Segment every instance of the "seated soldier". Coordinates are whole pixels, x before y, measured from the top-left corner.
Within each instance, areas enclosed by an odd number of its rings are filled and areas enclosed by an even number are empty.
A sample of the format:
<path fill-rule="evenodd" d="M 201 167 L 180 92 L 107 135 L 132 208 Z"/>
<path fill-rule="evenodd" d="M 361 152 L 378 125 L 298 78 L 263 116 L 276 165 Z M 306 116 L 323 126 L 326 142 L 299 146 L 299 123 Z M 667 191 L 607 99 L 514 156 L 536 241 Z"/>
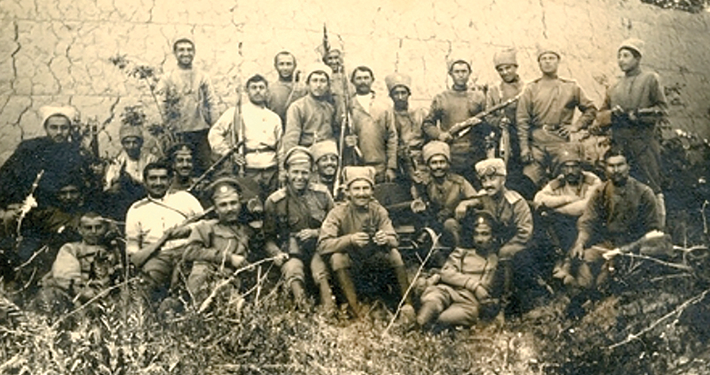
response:
<path fill-rule="evenodd" d="M 417 324 L 421 327 L 426 327 L 435 321 L 448 326 L 471 326 L 478 320 L 482 318 L 490 318 L 496 313 L 498 301 L 495 297 L 496 293 L 495 276 L 498 263 L 497 246 L 495 235 L 495 221 L 491 213 L 484 211 L 479 211 L 474 214 L 473 223 L 473 247 L 469 248 L 457 247 L 450 255 L 440 273 L 440 280 L 438 284 L 429 286 L 424 292 L 421 298 L 421 307 L 417 315 Z"/>
<path fill-rule="evenodd" d="M 242 207 L 241 187 L 238 181 L 229 177 L 222 177 L 213 182 L 209 188 L 211 192 L 211 199 L 218 217 L 217 219 L 201 221 L 192 226 L 191 233 L 186 242 L 182 259 L 189 262 L 194 262 L 187 281 L 187 287 L 195 302 L 200 303 L 208 296 L 217 279 L 229 275 L 231 271 L 225 273 L 224 265 L 237 269 L 247 265 L 247 259 L 250 254 L 250 239 L 253 233 L 244 220 Z M 286 256 L 277 259 L 280 263 Z"/>
<path fill-rule="evenodd" d="M 364 272 L 370 268 L 378 268 L 385 264 L 394 270 L 402 296 L 406 293 L 409 283 L 402 258 L 397 248 L 399 242 L 386 209 L 373 199 L 373 190 L 375 182 L 375 170 L 370 167 L 347 167 L 342 170 L 347 201 L 337 206 L 328 213 L 321 227 L 317 248 L 318 253 L 329 261 L 331 268 L 335 274 L 341 289 L 346 298 L 352 312 L 357 318 L 361 314 L 356 290 L 350 272 L 350 268 L 355 268 L 357 272 Z M 412 304 L 408 300 L 406 306 L 402 310 L 402 316 L 411 319 L 413 314 Z"/>
<path fill-rule="evenodd" d="M 339 160 L 338 147 L 335 141 L 336 140 L 328 139 L 315 143 L 309 147 L 314 160 L 316 172 L 313 178 L 314 181 L 323 185 L 332 193 L 337 193 L 333 191 L 337 173 Z"/>
<path fill-rule="evenodd" d="M 601 284 L 608 274 L 602 269 L 604 253 L 608 251 L 639 240 L 646 234 L 656 230 L 660 231 L 663 226 L 660 220 L 656 198 L 650 187 L 629 176 L 630 167 L 624 152 L 621 148 L 614 146 L 604 155 L 607 180 L 593 193 L 577 225 L 579 234 L 569 254 L 572 259 L 582 259 L 583 261 L 570 262 L 566 268 L 560 271 L 566 284 L 588 288 Z"/>
<path fill-rule="evenodd" d="M 552 246 L 566 254 L 574 243 L 577 236 L 576 225 L 578 219 L 582 214 L 591 195 L 601 184 L 601 180 L 593 173 L 582 170 L 579 148 L 569 145 L 559 152 L 559 167 L 560 175 L 551 181 L 540 191 L 535 195 L 534 205 L 540 216 L 540 222 L 544 231 L 549 236 Z"/>
<path fill-rule="evenodd" d="M 320 227 L 328 212 L 335 206 L 330 193 L 326 190 L 325 186 L 311 182 L 311 172 L 313 164 L 313 158 L 307 149 L 301 146 L 295 146 L 286 153 L 284 163 L 286 170 L 286 187 L 279 189 L 268 197 L 265 203 L 264 233 L 266 237 L 266 250 L 270 255 L 287 254 L 290 258 L 280 267 L 298 307 L 304 308 L 306 303 L 304 263 L 308 264 L 313 278 L 319 289 L 324 310 L 329 313 L 334 311 L 335 307 L 329 281 L 327 268 L 321 256 L 315 252 L 316 242 L 320 233 Z"/>
<path fill-rule="evenodd" d="M 82 239 L 78 242 L 65 243 L 60 249 L 51 270 L 42 280 L 42 289 L 33 303 L 34 308 L 47 313 L 61 313 L 69 309 L 75 304 L 83 304 L 95 297 L 114 284 L 121 274 L 122 264 L 122 259 L 119 249 L 107 240 L 110 226 L 108 222 L 98 214 L 94 212 L 87 212 L 81 216 L 79 230 Z"/>
<path fill-rule="evenodd" d="M 428 216 L 427 225 L 431 226 L 436 230 L 444 232 L 444 244 L 454 247 L 460 245 L 460 227 L 459 220 L 465 216 L 467 207 L 472 203 L 476 196 L 476 192 L 472 185 L 463 177 L 450 171 L 450 146 L 443 141 L 431 141 L 424 146 L 422 152 L 423 158 L 430 171 L 430 178 L 425 186 L 423 199 L 428 207 L 427 216 Z M 421 212 L 425 205 L 412 205 L 414 212 Z"/>
<path fill-rule="evenodd" d="M 149 196 L 136 202 L 129 209 L 126 215 L 125 235 L 126 239 L 126 252 L 131 262 L 144 271 L 150 294 L 156 300 L 161 300 L 168 289 L 172 280 L 173 270 L 182 257 L 182 248 L 191 229 L 186 225 L 192 220 L 203 215 L 203 208 L 194 196 L 184 191 L 180 191 L 168 193 L 170 182 L 172 178 L 172 169 L 166 163 L 150 163 L 144 169 L 144 183 Z"/>

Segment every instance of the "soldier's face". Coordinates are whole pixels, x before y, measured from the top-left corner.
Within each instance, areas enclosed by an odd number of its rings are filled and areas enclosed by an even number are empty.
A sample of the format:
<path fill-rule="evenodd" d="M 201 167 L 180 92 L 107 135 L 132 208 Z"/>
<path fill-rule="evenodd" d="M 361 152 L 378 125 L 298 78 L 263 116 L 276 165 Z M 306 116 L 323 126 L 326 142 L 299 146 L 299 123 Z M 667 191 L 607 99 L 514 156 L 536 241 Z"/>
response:
<path fill-rule="evenodd" d="M 249 99 L 253 104 L 258 105 L 263 105 L 265 102 L 268 94 L 268 90 L 266 82 L 261 81 L 257 82 L 250 82 L 247 88 L 247 92 Z"/>
<path fill-rule="evenodd" d="M 556 54 L 550 53 L 546 53 L 541 55 L 539 59 L 539 66 L 542 73 L 547 74 L 553 74 L 557 72 L 559 64 L 560 59 Z"/>
<path fill-rule="evenodd" d="M 495 174 L 479 176 L 483 188 L 488 196 L 496 197 L 500 195 L 502 191 L 505 184 L 505 177 Z"/>
<path fill-rule="evenodd" d="M 81 193 L 78 186 L 73 185 L 68 185 L 61 188 L 57 193 L 57 199 L 59 203 L 62 207 L 69 208 L 74 207 L 80 204 L 81 198 Z"/>
<path fill-rule="evenodd" d="M 370 201 L 373 193 L 373 189 L 372 185 L 368 182 L 364 180 L 357 180 L 348 185 L 348 195 L 351 201 L 355 206 L 360 207 L 366 207 Z"/>
<path fill-rule="evenodd" d="M 445 156 L 441 155 L 435 155 L 430 158 L 428 162 L 428 166 L 430 170 L 432 176 L 436 178 L 443 178 L 449 170 L 450 166 L 448 161 Z"/>
<path fill-rule="evenodd" d="M 454 83 L 454 85 L 459 87 L 463 87 L 467 85 L 471 74 L 471 70 L 469 66 L 465 63 L 460 62 L 454 64 L 451 69 L 450 74 Z"/>
<path fill-rule="evenodd" d="M 355 72 L 352 80 L 358 94 L 365 95 L 371 92 L 371 87 L 374 80 L 373 76 L 368 72 L 359 70 Z"/>
<path fill-rule="evenodd" d="M 69 136 L 71 128 L 71 124 L 69 120 L 65 117 L 61 115 L 53 115 L 48 118 L 45 123 L 45 127 L 48 137 L 53 141 L 57 143 L 63 143 L 68 141 Z"/>
<path fill-rule="evenodd" d="M 162 198 L 166 194 L 170 184 L 170 180 L 169 173 L 167 169 L 152 169 L 147 172 L 146 179 L 144 182 L 148 193 L 152 198 Z"/>
<path fill-rule="evenodd" d="M 80 220 L 79 232 L 85 242 L 90 245 L 96 245 L 100 243 L 105 236 L 108 231 L 108 227 L 106 223 L 103 218 L 99 217 L 82 217 Z"/>
<path fill-rule="evenodd" d="M 175 172 L 178 176 L 186 178 L 192 176 L 193 168 L 193 158 L 191 153 L 186 152 L 176 154 L 174 160 L 174 165 L 173 167 Z"/>
<path fill-rule="evenodd" d="M 215 210 L 218 216 L 219 221 L 223 223 L 234 223 L 238 222 L 240 212 L 242 207 L 239 194 L 236 190 L 235 190 L 228 194 L 224 194 L 214 198 L 214 202 Z"/>
<path fill-rule="evenodd" d="M 291 187 L 297 191 L 301 191 L 305 190 L 308 185 L 310 179 L 311 173 L 311 163 L 296 163 L 289 166 L 286 173 L 287 175 L 287 180 Z"/>
<path fill-rule="evenodd" d="M 567 162 L 561 165 L 561 172 L 567 182 L 573 184 L 577 184 L 581 180 L 582 174 L 582 169 L 580 163 L 575 161 L 570 161 L 572 162 Z"/>
<path fill-rule="evenodd" d="M 502 80 L 507 83 L 510 83 L 515 81 L 517 77 L 517 65 L 511 64 L 502 64 L 495 67 Z"/>
<path fill-rule="evenodd" d="M 185 42 L 181 42 L 183 43 L 178 43 L 175 47 L 174 53 L 179 65 L 187 67 L 191 66 L 194 59 L 195 53 L 195 49 L 191 43 Z"/>
<path fill-rule="evenodd" d="M 391 90 L 390 95 L 394 103 L 395 107 L 402 107 L 407 105 L 410 94 L 409 90 L 403 86 L 396 86 Z"/>
<path fill-rule="evenodd" d="M 125 137 L 122 141 L 121 139 L 121 144 L 126 153 L 130 158 L 135 160 L 140 157 L 141 148 L 143 143 L 142 139 L 135 137 L 131 136 L 129 137 Z"/>
<path fill-rule="evenodd" d="M 640 62 L 640 58 L 636 58 L 633 53 L 629 50 L 625 48 L 619 50 L 617 57 L 617 61 L 619 66 L 622 71 L 626 72 L 634 70 L 638 67 Z"/>
<path fill-rule="evenodd" d="M 317 162 L 317 166 L 319 174 L 323 176 L 330 177 L 334 176 L 336 174 L 337 170 L 338 163 L 338 159 L 337 155 L 333 154 L 328 154 L 321 157 Z"/>
<path fill-rule="evenodd" d="M 475 245 L 483 250 L 484 249 L 489 249 L 493 242 L 492 228 L 487 224 L 483 223 L 479 223 L 474 229 L 473 234 L 473 240 Z"/>
<path fill-rule="evenodd" d="M 611 180 L 614 185 L 617 185 L 625 183 L 629 176 L 629 166 L 627 161 L 624 156 L 619 155 L 609 157 L 606 161 L 606 169 L 607 177 Z"/>
<path fill-rule="evenodd" d="M 291 55 L 278 55 L 276 58 L 275 67 L 280 77 L 286 79 L 290 79 L 294 72 L 296 67 L 295 58 Z"/>
<path fill-rule="evenodd" d="M 325 64 L 327 65 L 335 72 L 339 71 L 341 64 L 341 58 L 340 53 L 336 52 L 332 52 L 327 56 L 325 60 Z"/>
<path fill-rule="evenodd" d="M 318 72 L 311 74 L 307 84 L 308 84 L 308 88 L 311 95 L 318 98 L 323 97 L 328 92 L 329 88 L 329 80 L 326 74 Z"/>

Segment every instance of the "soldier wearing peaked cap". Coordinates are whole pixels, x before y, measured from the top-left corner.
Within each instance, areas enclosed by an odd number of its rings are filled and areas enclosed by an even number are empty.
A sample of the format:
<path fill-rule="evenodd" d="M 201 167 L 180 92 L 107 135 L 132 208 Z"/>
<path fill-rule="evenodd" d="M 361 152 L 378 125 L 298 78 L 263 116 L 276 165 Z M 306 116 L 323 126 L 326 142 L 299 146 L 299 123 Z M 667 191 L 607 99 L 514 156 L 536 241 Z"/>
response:
<path fill-rule="evenodd" d="M 309 283 L 305 272 L 308 268 L 320 294 L 322 305 L 325 311 L 329 313 L 334 312 L 335 306 L 329 282 L 329 276 L 326 265 L 320 255 L 315 251 L 321 225 L 329 211 L 334 207 L 334 202 L 328 190 L 322 185 L 310 182 L 314 160 L 309 150 L 301 146 L 295 146 L 286 154 L 284 162 L 286 170 L 286 185 L 269 196 L 265 203 L 264 233 L 266 238 L 265 250 L 272 256 L 283 254 L 289 258 L 279 266 L 298 307 L 305 308 L 307 300 L 306 287 Z"/>
<path fill-rule="evenodd" d="M 470 90 L 468 82 L 472 72 L 471 65 L 466 59 L 451 59 L 448 72 L 454 82 L 452 88 L 437 95 L 433 99 L 429 113 L 423 121 L 422 129 L 430 139 L 443 141 L 449 143 L 451 147 L 451 170 L 473 182 L 476 178 L 473 168 L 475 162 L 485 157 L 485 150 L 482 144 L 482 140 L 475 130 L 470 132 L 464 136 L 455 138 L 448 131 L 453 125 L 466 120 L 485 109 L 485 97 L 481 92 Z"/>
<path fill-rule="evenodd" d="M 351 268 L 358 275 L 373 267 L 388 266 L 394 270 L 402 296 L 407 291 L 409 283 L 402 258 L 397 248 L 399 241 L 386 209 L 373 198 L 373 189 L 375 182 L 375 170 L 370 167 L 344 167 L 343 172 L 344 184 L 346 188 L 347 201 L 337 206 L 328 213 L 321 227 L 317 248 L 318 253 L 329 261 L 331 267 L 345 296 L 353 314 L 357 316 L 360 314 L 356 288 L 351 275 Z M 406 311 L 414 312 L 409 302 Z"/>
<path fill-rule="evenodd" d="M 668 107 L 664 91 L 657 73 L 641 69 L 640 64 L 644 51 L 644 42 L 634 38 L 623 41 L 617 50 L 617 58 L 618 64 L 624 75 L 608 89 L 599 116 L 600 126 L 610 126 L 612 131 L 612 142 L 628 150 L 628 162 L 631 167 L 631 175 L 643 183 L 651 187 L 657 198 L 662 223 L 665 223 L 665 202 L 661 186 L 661 170 L 660 147 L 656 135 L 656 125 L 665 118 Z"/>
<path fill-rule="evenodd" d="M 517 128 L 520 144 L 522 161 L 525 165 L 523 172 L 537 187 L 542 186 L 550 177 L 556 165 L 559 152 L 561 147 L 568 142 L 570 133 L 575 133 L 588 127 L 592 122 L 596 113 L 596 108 L 594 104 L 575 81 L 559 77 L 557 73 L 560 60 L 560 54 L 558 50 L 549 46 L 540 46 L 537 57 L 542 76 L 531 83 L 527 84 L 519 101 L 516 113 Z M 575 107 L 582 113 L 576 122 L 572 123 Z"/>

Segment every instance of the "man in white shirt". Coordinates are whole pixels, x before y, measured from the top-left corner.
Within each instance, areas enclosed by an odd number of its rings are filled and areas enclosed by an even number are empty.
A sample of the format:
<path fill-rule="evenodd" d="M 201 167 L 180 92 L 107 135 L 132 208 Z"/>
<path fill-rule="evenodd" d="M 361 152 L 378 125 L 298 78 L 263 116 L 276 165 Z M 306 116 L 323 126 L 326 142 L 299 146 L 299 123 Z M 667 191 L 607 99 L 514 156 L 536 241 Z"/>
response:
<path fill-rule="evenodd" d="M 172 170 L 169 165 L 159 162 L 148 164 L 144 169 L 144 182 L 148 196 L 134 203 L 129 209 L 126 216 L 126 252 L 131 262 L 143 270 L 154 298 L 160 298 L 160 293 L 164 292 L 169 286 L 173 270 L 180 260 L 182 252 L 181 248 L 186 242 L 185 238 L 190 234 L 190 229 L 186 224 L 188 220 L 202 215 L 204 211 L 197 199 L 189 193 L 185 191 L 168 192 L 172 179 Z"/>
<path fill-rule="evenodd" d="M 241 141 L 244 142 L 243 152 L 236 153 L 233 160 L 236 165 L 244 169 L 244 176 L 258 183 L 261 190 L 260 195 L 263 199 L 277 189 L 278 180 L 278 169 L 279 165 L 277 152 L 283 133 L 280 116 L 266 107 L 266 100 L 268 96 L 268 83 L 264 77 L 257 74 L 248 79 L 246 83 L 246 88 L 249 100 L 237 107 L 230 108 L 221 116 L 210 130 L 208 135 L 208 139 L 213 152 L 218 156 L 222 156 Z"/>

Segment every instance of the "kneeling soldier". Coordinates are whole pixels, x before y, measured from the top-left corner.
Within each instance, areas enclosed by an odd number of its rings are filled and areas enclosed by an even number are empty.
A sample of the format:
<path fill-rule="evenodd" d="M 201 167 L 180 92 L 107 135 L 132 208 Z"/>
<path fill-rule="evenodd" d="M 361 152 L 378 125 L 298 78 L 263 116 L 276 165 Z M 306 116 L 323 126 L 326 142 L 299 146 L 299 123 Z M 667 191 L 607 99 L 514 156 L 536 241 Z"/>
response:
<path fill-rule="evenodd" d="M 394 270 L 402 295 L 406 293 L 409 283 L 402 258 L 397 248 L 399 241 L 386 209 L 373 198 L 373 189 L 375 182 L 375 170 L 370 167 L 346 167 L 343 171 L 343 177 L 346 190 L 347 201 L 335 207 L 327 216 L 321 227 L 317 250 L 320 255 L 329 258 L 330 265 L 338 280 L 340 286 L 354 315 L 360 315 L 356 290 L 349 271 L 354 265 L 360 270 L 386 263 Z M 409 300 L 405 311 L 413 311 Z"/>
<path fill-rule="evenodd" d="M 472 248 L 457 247 L 450 255 L 441 271 L 439 284 L 428 286 L 421 297 L 422 305 L 417 316 L 417 324 L 423 327 L 428 325 L 435 320 L 439 323 L 454 326 L 458 325 L 467 326 L 473 325 L 480 318 L 494 313 L 498 304 L 498 299 L 492 297 L 496 296 L 495 277 L 498 264 L 498 245 L 494 235 L 495 221 L 491 213 L 484 211 L 479 211 L 474 215 L 473 244 Z M 492 311 L 485 311 L 484 307 L 491 307 Z"/>
<path fill-rule="evenodd" d="M 266 239 L 266 251 L 271 255 L 288 254 L 289 259 L 281 265 L 282 272 L 298 306 L 302 308 L 306 300 L 304 263 L 309 264 L 313 279 L 319 288 L 324 311 L 334 311 L 334 304 L 326 266 L 320 255 L 315 252 L 316 242 L 320 233 L 320 227 L 327 214 L 334 206 L 333 199 L 325 186 L 309 182 L 314 161 L 309 150 L 301 146 L 295 146 L 285 154 L 284 164 L 286 169 L 286 185 L 269 196 L 265 203 L 265 214 L 264 231 Z"/>

